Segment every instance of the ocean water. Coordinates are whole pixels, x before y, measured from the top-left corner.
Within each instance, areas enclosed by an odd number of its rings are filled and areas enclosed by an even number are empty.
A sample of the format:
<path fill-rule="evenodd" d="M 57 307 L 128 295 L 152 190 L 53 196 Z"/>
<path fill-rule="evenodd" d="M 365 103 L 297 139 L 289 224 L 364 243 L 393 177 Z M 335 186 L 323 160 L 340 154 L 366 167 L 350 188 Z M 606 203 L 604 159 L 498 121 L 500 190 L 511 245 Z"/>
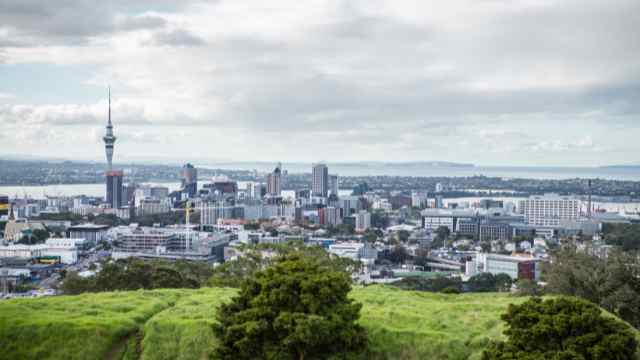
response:
<path fill-rule="evenodd" d="M 345 176 L 408 176 L 431 177 L 466 177 L 483 175 L 489 177 L 540 179 L 564 179 L 583 178 L 640 181 L 640 167 L 528 167 L 472 166 L 432 166 L 427 163 L 327 163 L 330 173 Z M 214 169 L 237 170 L 255 170 L 259 172 L 268 172 L 273 170 L 275 163 L 255 162 L 220 162 L 207 164 L 198 164 L 199 167 Z M 283 163 L 284 169 L 291 173 L 310 173 L 312 164 L 308 163 Z"/>
<path fill-rule="evenodd" d="M 13 198 L 21 198 L 28 197 L 34 199 L 43 199 L 49 196 L 74 196 L 83 195 L 95 197 L 104 197 L 105 193 L 105 184 L 74 184 L 72 185 L 28 186 L 6 186 L 0 187 L 0 194 L 7 195 Z M 605 210 L 611 212 L 623 212 L 636 213 L 640 211 L 640 203 L 636 202 L 627 202 L 623 203 L 594 201 L 593 204 L 594 208 Z M 466 197 L 462 198 L 443 199 L 446 207 L 449 203 L 466 204 L 472 207 L 479 204 L 480 200 L 490 198 L 517 205 L 518 201 L 525 198 L 517 197 Z M 172 191 L 177 190 L 181 187 L 179 183 L 148 183 L 151 185 L 167 186 Z M 295 191 L 289 190 L 283 190 L 282 196 L 286 198 L 295 198 Z M 351 190 L 347 189 L 340 189 L 340 196 L 351 195 Z M 239 187 L 244 189 L 246 182 L 239 182 Z M 586 205 L 583 203 L 583 211 L 586 211 Z"/>
<path fill-rule="evenodd" d="M 491 177 L 541 179 L 549 179 L 596 178 L 614 180 L 640 181 L 640 167 L 573 167 L 569 168 L 553 167 L 490 167 L 468 166 L 432 166 L 428 164 L 344 163 L 328 163 L 330 173 L 345 176 L 411 176 L 434 177 L 466 177 L 480 175 Z M 48 196 L 70 196 L 83 195 L 99 197 L 105 194 L 105 184 L 83 184 L 32 186 L 0 186 L 0 193 L 14 197 L 44 198 Z M 196 166 L 204 168 L 234 170 L 255 170 L 262 173 L 272 171 L 276 163 L 253 162 L 231 162 L 227 163 L 216 163 Z M 297 163 L 283 163 L 284 168 L 291 173 L 311 173 L 311 164 Z M 148 183 L 168 187 L 171 191 L 180 189 L 180 183 Z M 640 206 L 634 204 L 624 205 L 624 209 L 635 210 Z M 613 210 L 620 207 L 615 206 L 605 208 Z M 240 181 L 239 185 L 242 189 L 246 185 Z M 341 190 L 341 194 L 345 194 L 350 191 Z M 477 198 L 468 198 L 472 203 Z M 284 197 L 294 194 L 284 193 Z"/>

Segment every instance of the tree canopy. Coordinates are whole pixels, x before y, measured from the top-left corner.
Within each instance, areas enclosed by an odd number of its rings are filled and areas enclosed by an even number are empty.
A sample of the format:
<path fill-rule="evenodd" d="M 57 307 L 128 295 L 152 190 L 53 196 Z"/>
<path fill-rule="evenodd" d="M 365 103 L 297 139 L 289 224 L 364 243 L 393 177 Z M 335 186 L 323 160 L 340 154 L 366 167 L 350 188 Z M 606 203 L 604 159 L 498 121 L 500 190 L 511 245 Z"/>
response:
<path fill-rule="evenodd" d="M 50 236 L 49 231 L 44 229 L 35 229 L 28 235 L 23 235 L 21 239 L 17 243 L 30 245 L 44 243 Z"/>
<path fill-rule="evenodd" d="M 492 342 L 483 354 L 483 360 L 506 360 L 581 359 L 618 360 L 635 359 L 636 351 L 638 344 L 630 327 L 617 319 L 603 315 L 599 307 L 586 301 L 575 298 L 562 297 L 555 299 L 543 300 L 539 298 L 533 298 L 520 305 L 510 305 L 507 311 L 501 318 L 508 324 L 504 335 L 508 335 L 508 341 Z"/>
<path fill-rule="evenodd" d="M 265 269 L 281 256 L 292 253 L 301 253 L 313 258 L 327 266 L 332 268 L 337 271 L 342 271 L 350 273 L 359 271 L 362 265 L 359 261 L 355 261 L 351 259 L 339 257 L 329 253 L 319 246 L 307 246 L 301 241 L 292 241 L 285 244 L 263 244 L 251 246 L 247 246 L 241 249 L 242 255 L 215 268 L 207 282 L 209 286 L 235 287 L 239 288 L 246 278 L 254 276 L 257 272 Z M 272 251 L 277 256 L 273 257 L 263 256 L 261 251 Z"/>
<path fill-rule="evenodd" d="M 258 358 L 311 359 L 325 359 L 335 354 L 344 354 L 363 350 L 366 345 L 366 334 L 363 328 L 355 322 L 359 319 L 361 305 L 348 298 L 348 294 L 351 289 L 351 278 L 347 272 L 337 270 L 325 262 L 319 261 L 301 252 L 294 251 L 280 256 L 276 262 L 243 282 L 239 295 L 219 308 L 216 317 L 219 323 L 213 328 L 221 342 L 217 350 L 217 356 L 223 359 L 254 359 Z"/>
<path fill-rule="evenodd" d="M 551 293 L 580 297 L 592 302 L 617 315 L 637 328 L 640 328 L 640 265 L 637 258 L 631 254 L 619 252 L 613 252 L 605 259 L 578 252 L 571 248 L 566 248 L 556 253 L 551 264 L 546 270 L 544 275 L 547 282 L 546 290 Z"/>
<path fill-rule="evenodd" d="M 604 224 L 603 227 L 604 239 L 607 244 L 619 246 L 625 251 L 636 250 L 640 250 L 640 224 Z"/>
<path fill-rule="evenodd" d="M 62 284 L 62 292 L 72 295 L 87 292 L 99 292 L 121 290 L 154 289 L 161 288 L 198 288 L 211 276 L 210 266 L 204 263 L 181 261 L 171 262 L 159 260 L 147 261 L 132 258 L 130 259 L 114 261 L 103 264 L 102 268 L 95 276 L 83 278 L 72 272 L 67 274 Z"/>

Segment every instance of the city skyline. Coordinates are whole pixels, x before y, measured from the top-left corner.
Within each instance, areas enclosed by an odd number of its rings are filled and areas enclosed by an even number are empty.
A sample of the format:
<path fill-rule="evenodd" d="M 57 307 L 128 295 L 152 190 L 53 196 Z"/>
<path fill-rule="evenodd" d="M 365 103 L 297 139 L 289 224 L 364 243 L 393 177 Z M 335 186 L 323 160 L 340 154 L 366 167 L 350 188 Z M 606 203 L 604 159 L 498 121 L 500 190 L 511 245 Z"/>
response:
<path fill-rule="evenodd" d="M 443 161 L 481 165 L 544 166 L 590 166 L 640 163 L 633 155 L 640 152 L 640 127 L 638 101 L 640 90 L 640 50 L 634 37 L 640 6 L 637 1 L 491 1 L 483 2 L 455 1 L 445 5 L 426 2 L 338 2 L 318 1 L 304 5 L 286 1 L 259 6 L 241 1 L 200 2 L 167 0 L 130 5 L 126 2 L 95 6 L 73 1 L 62 5 L 49 2 L 0 3 L 0 124 L 1 157 L 14 154 L 75 160 L 105 161 L 101 143 L 107 114 L 106 88 L 113 85 L 113 120 L 118 129 L 118 162 L 148 159 L 284 162 Z M 78 18 L 97 19 L 90 22 L 77 22 Z"/>

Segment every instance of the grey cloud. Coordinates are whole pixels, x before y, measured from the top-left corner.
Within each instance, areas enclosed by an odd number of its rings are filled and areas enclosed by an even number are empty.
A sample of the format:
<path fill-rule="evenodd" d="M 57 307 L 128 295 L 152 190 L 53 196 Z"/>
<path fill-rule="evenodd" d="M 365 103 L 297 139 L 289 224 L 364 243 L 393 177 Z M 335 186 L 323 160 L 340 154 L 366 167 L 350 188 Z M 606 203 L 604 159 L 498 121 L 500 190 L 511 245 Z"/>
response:
<path fill-rule="evenodd" d="M 125 31 L 133 31 L 143 29 L 148 29 L 161 28 L 165 26 L 167 22 L 164 18 L 156 16 L 150 16 L 146 15 L 146 16 L 131 17 L 127 17 L 123 20 L 117 24 L 117 29 Z"/>
<path fill-rule="evenodd" d="M 90 37 L 121 31 L 127 31 L 145 29 L 154 29 L 165 25 L 165 20 L 157 16 L 144 15 L 140 16 L 133 15 L 146 5 L 145 11 L 151 11 L 156 7 L 164 9 L 171 5 L 177 9 L 189 3 L 189 1 L 168 0 L 162 1 L 97 1 L 75 0 L 54 1 L 44 0 L 5 0 L 0 3 L 0 30 L 4 28 L 10 31 L 14 36 L 28 40 L 30 44 L 41 46 L 64 44 L 65 45 L 81 45 L 86 43 Z"/>
<path fill-rule="evenodd" d="M 45 126 L 53 128 L 60 126 L 80 126 L 78 127 L 106 124 L 107 114 L 106 105 L 100 104 L 93 106 L 67 105 L 43 105 L 45 106 L 0 104 L 0 123 L 6 125 L 35 126 Z M 149 125 L 152 123 L 145 116 L 141 108 L 125 104 L 116 106 L 112 106 L 112 119 L 115 124 L 122 125 Z"/>
<path fill-rule="evenodd" d="M 351 1 L 348 11 L 316 21 L 292 34 L 266 35 L 253 28 L 215 32 L 205 39 L 186 30 L 199 31 L 186 13 L 182 18 L 185 24 L 165 24 L 162 19 L 147 15 L 125 21 L 111 20 L 88 33 L 80 21 L 60 34 L 94 34 L 98 31 L 111 31 L 115 25 L 123 30 L 152 29 L 147 46 L 199 46 L 191 51 L 166 52 L 169 61 L 150 64 L 137 74 L 130 74 L 123 58 L 121 82 L 146 92 L 144 87 L 157 85 L 153 92 L 169 100 L 177 89 L 193 89 L 193 99 L 175 100 L 175 107 L 154 119 L 145 111 L 118 111 L 120 122 L 139 121 L 139 125 L 198 127 L 221 129 L 239 128 L 245 133 L 296 139 L 323 138 L 328 146 L 337 147 L 349 143 L 372 147 L 379 144 L 425 149 L 450 144 L 459 144 L 467 152 L 477 151 L 475 146 L 494 152 L 510 149 L 525 154 L 534 150 L 558 155 L 562 152 L 592 152 L 608 148 L 596 142 L 575 142 L 569 138 L 584 139 L 585 133 L 593 131 L 574 124 L 588 124 L 595 127 L 615 123 L 619 130 L 640 131 L 640 43 L 635 39 L 640 16 L 640 2 L 633 0 L 606 2 L 598 0 L 547 2 L 532 7 L 522 6 L 523 2 L 485 0 L 480 10 L 470 18 L 443 25 L 425 15 L 424 20 L 365 11 Z M 74 123 L 76 118 L 57 116 L 56 123 Z M 140 49 L 137 55 L 148 52 L 154 55 L 165 49 Z M 486 128 L 505 130 L 478 134 L 479 129 Z M 488 15 L 483 11 L 486 4 L 497 8 Z M 191 112 L 192 101 L 197 104 L 206 104 Z M 31 26 L 23 24 L 14 31 L 23 31 Z M 13 9 L 18 16 L 27 10 Z"/>
<path fill-rule="evenodd" d="M 174 29 L 174 30 L 158 32 L 153 35 L 151 39 L 143 45 L 160 46 L 173 46 L 177 47 L 184 46 L 190 47 L 191 46 L 202 46 L 206 44 L 204 40 L 196 35 L 186 30 L 182 29 Z"/>

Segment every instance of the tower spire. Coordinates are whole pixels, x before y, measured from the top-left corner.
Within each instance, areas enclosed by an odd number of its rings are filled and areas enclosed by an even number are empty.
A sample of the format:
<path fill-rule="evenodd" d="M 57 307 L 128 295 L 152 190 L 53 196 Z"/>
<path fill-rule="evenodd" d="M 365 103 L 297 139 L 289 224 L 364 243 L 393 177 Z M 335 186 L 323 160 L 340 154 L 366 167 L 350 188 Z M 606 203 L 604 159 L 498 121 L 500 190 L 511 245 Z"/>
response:
<path fill-rule="evenodd" d="M 108 88 L 108 122 L 106 126 L 106 133 L 103 139 L 105 145 L 105 149 L 107 161 L 107 170 L 110 171 L 112 170 L 112 162 L 114 147 L 115 141 L 116 143 L 116 138 L 113 133 L 113 127 L 111 117 L 111 102 L 110 85 Z"/>
<path fill-rule="evenodd" d="M 110 85 L 108 88 L 108 124 L 110 125 L 112 124 L 111 119 L 111 100 L 110 89 Z"/>

